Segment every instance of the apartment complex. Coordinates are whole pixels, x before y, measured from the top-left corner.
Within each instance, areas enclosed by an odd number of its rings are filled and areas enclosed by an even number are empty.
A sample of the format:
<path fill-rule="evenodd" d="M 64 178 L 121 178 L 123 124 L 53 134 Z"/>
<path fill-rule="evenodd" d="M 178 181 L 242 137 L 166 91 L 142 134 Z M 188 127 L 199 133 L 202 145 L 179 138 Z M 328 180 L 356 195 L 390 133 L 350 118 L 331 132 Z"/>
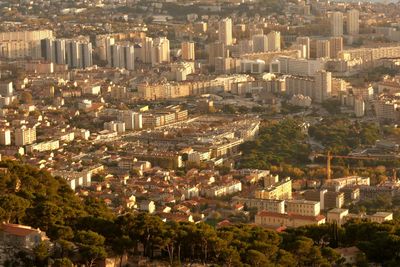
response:
<path fill-rule="evenodd" d="M 14 132 L 15 140 L 14 142 L 16 146 L 23 146 L 34 143 L 36 140 L 36 128 L 31 128 L 24 126 L 20 127 L 22 128 L 16 128 Z"/>
<path fill-rule="evenodd" d="M 290 178 L 285 178 L 285 179 L 270 186 L 262 189 L 257 189 L 255 192 L 255 198 L 262 199 L 279 199 L 277 200 L 291 199 L 292 197 L 292 182 Z"/>

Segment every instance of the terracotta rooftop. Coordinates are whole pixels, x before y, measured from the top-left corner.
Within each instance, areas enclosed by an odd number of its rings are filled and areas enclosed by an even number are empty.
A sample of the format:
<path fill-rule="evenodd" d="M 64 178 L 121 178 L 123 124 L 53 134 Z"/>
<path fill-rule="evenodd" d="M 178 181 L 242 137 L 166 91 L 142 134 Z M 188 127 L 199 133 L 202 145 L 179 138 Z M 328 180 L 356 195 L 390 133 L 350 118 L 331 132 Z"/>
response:
<path fill-rule="evenodd" d="M 15 224 L 11 224 L 3 223 L 0 227 L 1 230 L 11 235 L 20 236 L 25 236 L 29 235 L 33 233 L 39 233 L 40 231 L 41 230 L 30 228 L 32 227 L 21 225 Z"/>

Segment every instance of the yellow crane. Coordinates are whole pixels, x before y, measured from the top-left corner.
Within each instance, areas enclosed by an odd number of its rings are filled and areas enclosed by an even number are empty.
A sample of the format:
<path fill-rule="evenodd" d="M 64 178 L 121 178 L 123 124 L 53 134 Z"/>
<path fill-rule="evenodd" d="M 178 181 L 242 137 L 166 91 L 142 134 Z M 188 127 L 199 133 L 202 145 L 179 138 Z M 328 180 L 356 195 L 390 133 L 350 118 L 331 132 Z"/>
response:
<path fill-rule="evenodd" d="M 367 156 L 355 156 L 347 155 L 349 156 L 336 155 L 332 155 L 330 151 L 328 151 L 326 155 L 324 154 L 313 154 L 314 158 L 323 157 L 327 159 L 326 167 L 327 175 L 327 180 L 328 182 L 331 178 L 331 160 L 334 158 L 355 159 L 364 160 L 374 160 L 386 158 L 385 159 L 391 158 L 391 157 Z"/>

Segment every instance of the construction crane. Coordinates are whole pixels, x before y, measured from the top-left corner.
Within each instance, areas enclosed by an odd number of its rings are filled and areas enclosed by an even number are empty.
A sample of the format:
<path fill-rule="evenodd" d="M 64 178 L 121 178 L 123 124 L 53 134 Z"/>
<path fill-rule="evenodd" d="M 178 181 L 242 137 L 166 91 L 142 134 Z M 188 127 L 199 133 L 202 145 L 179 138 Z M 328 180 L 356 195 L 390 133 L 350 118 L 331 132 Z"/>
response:
<path fill-rule="evenodd" d="M 396 157 L 394 156 L 354 156 L 350 155 L 346 156 L 336 155 L 332 155 L 330 151 L 328 151 L 326 155 L 324 154 L 312 154 L 313 158 L 323 157 L 327 159 L 326 167 L 327 171 L 327 181 L 330 181 L 331 179 L 331 160 L 334 158 L 355 159 L 362 160 L 372 160 L 387 159 L 391 159 Z"/>

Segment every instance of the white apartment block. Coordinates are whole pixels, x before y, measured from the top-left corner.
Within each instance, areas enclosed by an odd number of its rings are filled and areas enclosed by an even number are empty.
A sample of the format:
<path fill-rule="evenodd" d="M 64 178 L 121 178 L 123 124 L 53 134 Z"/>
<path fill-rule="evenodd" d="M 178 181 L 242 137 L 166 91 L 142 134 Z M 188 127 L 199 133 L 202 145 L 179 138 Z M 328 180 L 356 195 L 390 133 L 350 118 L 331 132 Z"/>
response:
<path fill-rule="evenodd" d="M 231 45 L 233 44 L 232 33 L 232 20 L 229 18 L 225 18 L 219 22 L 218 27 L 219 41 L 223 43 L 225 45 Z"/>
<path fill-rule="evenodd" d="M 285 201 L 286 209 L 286 213 L 290 213 L 297 214 L 305 216 L 316 216 L 320 214 L 320 202 L 315 201 L 301 200 L 287 200 Z"/>
<path fill-rule="evenodd" d="M 16 146 L 23 146 L 34 143 L 36 140 L 36 128 L 29 128 L 25 126 L 23 126 L 20 128 L 15 129 L 14 133 L 15 137 L 15 141 L 14 142 Z"/>
<path fill-rule="evenodd" d="M 28 153 L 39 152 L 50 151 L 59 149 L 60 145 L 59 140 L 51 140 L 53 141 L 49 141 L 37 143 L 29 145 L 26 146 L 26 152 Z"/>
<path fill-rule="evenodd" d="M 9 129 L 1 129 L 0 132 L 0 145 L 11 145 L 11 130 Z"/>

